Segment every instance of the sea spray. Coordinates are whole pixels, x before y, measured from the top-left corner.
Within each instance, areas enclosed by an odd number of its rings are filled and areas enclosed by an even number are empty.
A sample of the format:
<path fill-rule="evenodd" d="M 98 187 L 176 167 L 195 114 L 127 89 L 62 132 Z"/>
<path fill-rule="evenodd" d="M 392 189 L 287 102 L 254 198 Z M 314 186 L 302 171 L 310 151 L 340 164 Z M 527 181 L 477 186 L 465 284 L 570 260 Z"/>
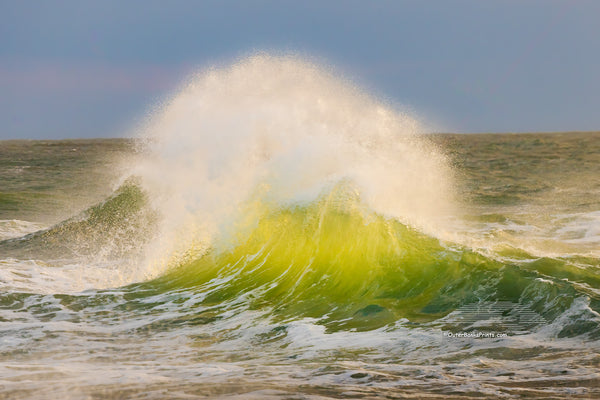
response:
<path fill-rule="evenodd" d="M 433 233 L 440 216 L 447 215 L 454 207 L 452 173 L 444 156 L 419 135 L 423 131 L 416 120 L 374 99 L 346 81 L 336 77 L 335 72 L 294 56 L 275 56 L 260 54 L 240 60 L 233 65 L 198 73 L 177 94 L 152 116 L 138 135 L 146 144 L 147 159 L 135 166 L 132 173 L 142 178 L 142 185 L 149 194 L 152 204 L 163 217 L 159 239 L 150 246 L 149 262 L 170 260 L 190 255 L 190 249 L 197 249 L 200 255 L 208 246 L 226 243 L 239 234 L 241 220 L 250 226 L 259 222 L 249 204 L 274 210 L 284 206 L 309 203 L 341 181 L 351 182 L 365 204 L 375 212 Z"/>
<path fill-rule="evenodd" d="M 242 148 L 225 165 L 242 158 L 256 186 L 247 185 L 227 216 L 224 194 L 209 203 L 211 186 L 191 185 L 186 192 L 177 192 L 177 174 L 185 165 L 170 174 L 166 160 L 152 167 L 152 159 L 161 161 L 160 145 L 133 156 L 130 141 L 113 140 L 0 143 L 0 154 L 8 154 L 0 177 L 8 177 L 0 188 L 0 308 L 0 398 L 89 398 L 240 397 L 256 398 L 325 397 L 484 397 L 599 398 L 600 284 L 597 234 L 600 134 L 446 135 L 432 137 L 460 169 L 458 190 L 465 221 L 452 227 L 478 246 L 443 242 L 403 216 L 376 211 L 366 185 L 338 164 L 357 148 L 350 143 L 343 157 L 328 147 L 313 161 L 334 160 L 331 175 L 315 173 L 305 186 L 294 181 L 304 170 L 321 172 L 319 164 L 284 162 L 292 154 L 314 154 L 316 139 L 293 142 L 303 151 L 288 151 L 270 159 L 266 151 L 253 164 Z M 51 226 L 65 196 L 82 190 L 90 207 Z M 127 148 L 130 169 L 111 191 L 102 182 L 114 181 L 113 148 Z M 216 155 L 199 179 L 215 186 L 219 176 L 244 177 L 236 168 L 221 169 Z M 425 155 L 429 146 L 424 136 L 398 133 L 398 142 L 421 149 Z M 169 208 L 169 197 L 183 205 L 184 193 L 190 198 L 189 209 Z M 180 151 L 194 167 L 194 148 L 185 144 Z M 220 214 L 198 212 L 202 200 Z M 181 256 L 174 255 L 177 246 L 183 248 Z"/>
<path fill-rule="evenodd" d="M 233 65 L 205 70 L 191 77 L 186 85 L 152 114 L 137 133 L 136 144 L 138 152 L 118 164 L 126 165 L 113 193 L 97 204 L 46 229 L 2 243 L 4 254 L 17 259 L 29 258 L 40 261 L 40 270 L 45 270 L 44 265 L 72 265 L 66 280 L 73 274 L 74 292 L 86 288 L 105 288 L 156 278 L 173 268 L 193 262 L 212 249 L 232 249 L 243 243 L 263 219 L 295 205 L 306 206 L 333 191 L 337 202 L 353 197 L 349 204 L 361 211 L 366 223 L 377 214 L 440 237 L 439 218 L 454 209 L 452 172 L 445 157 L 421 135 L 422 129 L 416 120 L 372 98 L 347 81 L 336 76 L 334 71 L 294 56 L 271 56 L 263 54 L 239 60 Z M 55 289 L 70 292 L 68 283 L 61 282 Z M 54 291 L 45 281 L 34 287 Z M 343 194 L 334 187 L 345 187 Z"/>

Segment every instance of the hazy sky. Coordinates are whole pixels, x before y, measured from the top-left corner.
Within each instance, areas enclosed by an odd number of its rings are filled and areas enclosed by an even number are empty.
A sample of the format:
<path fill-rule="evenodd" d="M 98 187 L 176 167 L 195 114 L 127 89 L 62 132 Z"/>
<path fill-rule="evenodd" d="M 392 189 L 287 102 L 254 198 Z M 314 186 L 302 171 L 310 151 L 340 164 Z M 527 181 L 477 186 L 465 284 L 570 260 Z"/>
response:
<path fill-rule="evenodd" d="M 553 0 L 325 1 L 151 1 L 26 1 L 0 0 L 0 138 L 52 138 L 120 136 L 158 100 L 172 92 L 187 74 L 201 67 L 228 61 L 254 50 L 296 51 L 324 59 L 376 95 L 408 108 L 439 130 L 461 132 L 600 130 L 600 0 Z"/>

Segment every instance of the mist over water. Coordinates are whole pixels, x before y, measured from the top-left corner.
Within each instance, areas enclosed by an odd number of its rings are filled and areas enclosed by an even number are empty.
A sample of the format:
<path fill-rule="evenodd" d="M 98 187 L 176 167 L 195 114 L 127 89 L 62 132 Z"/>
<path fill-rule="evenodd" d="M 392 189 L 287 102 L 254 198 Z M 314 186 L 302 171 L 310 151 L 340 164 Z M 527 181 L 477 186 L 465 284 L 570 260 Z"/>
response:
<path fill-rule="evenodd" d="M 239 223 L 252 224 L 259 207 L 275 209 L 279 207 L 310 203 L 342 181 L 359 196 L 365 206 L 381 214 L 432 232 L 437 218 L 450 212 L 453 206 L 452 173 L 443 154 L 416 134 L 422 133 L 419 124 L 409 116 L 395 111 L 334 76 L 332 72 L 297 58 L 258 55 L 240 61 L 233 66 L 198 74 L 153 116 L 141 134 L 148 146 L 149 157 L 134 168 L 134 174 L 142 177 L 142 184 L 164 218 L 162 239 L 173 240 L 185 250 L 191 245 L 185 239 L 197 238 L 200 230 L 205 237 L 200 240 L 209 242 L 245 228 Z"/>
<path fill-rule="evenodd" d="M 599 133 L 546 135 L 426 135 L 416 119 L 372 97 L 330 69 L 296 57 L 260 54 L 198 73 L 153 112 L 131 141 L 0 142 L 0 279 L 0 398 L 140 398 L 235 397 L 250 398 L 497 397 L 592 398 L 599 395 L 600 305 L 599 219 L 600 141 Z"/>

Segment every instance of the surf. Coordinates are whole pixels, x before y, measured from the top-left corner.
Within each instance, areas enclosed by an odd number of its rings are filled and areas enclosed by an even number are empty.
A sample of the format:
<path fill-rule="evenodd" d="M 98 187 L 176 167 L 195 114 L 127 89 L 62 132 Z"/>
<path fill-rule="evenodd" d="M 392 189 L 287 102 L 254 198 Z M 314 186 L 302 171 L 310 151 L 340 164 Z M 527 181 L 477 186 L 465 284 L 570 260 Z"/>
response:
<path fill-rule="evenodd" d="M 340 183 L 347 182 L 360 197 L 366 209 L 428 232 L 440 232 L 438 220 L 454 208 L 452 172 L 443 153 L 419 135 L 422 129 L 417 120 L 370 96 L 329 68 L 293 55 L 256 54 L 239 60 L 232 65 L 209 68 L 193 76 L 168 99 L 156 107 L 146 121 L 133 132 L 137 148 L 113 194 L 101 203 L 47 229 L 3 242 L 1 247 L 16 258 L 29 257 L 54 265 L 77 264 L 85 271 L 108 265 L 120 271 L 115 286 L 158 277 L 184 262 L 200 258 L 211 248 L 234 246 L 258 224 L 265 207 L 272 210 L 308 205 Z M 111 287 L 105 280 L 98 288 Z"/>
<path fill-rule="evenodd" d="M 146 121 L 129 135 L 136 139 L 10 143 L 1 150 L 8 158 L 10 184 L 0 192 L 0 313 L 6 392 L 29 397 L 42 386 L 60 395 L 143 393 L 148 396 L 238 393 L 283 396 L 287 393 L 376 396 L 385 391 L 398 396 L 448 393 L 485 396 L 591 394 L 597 387 L 597 353 L 600 341 L 600 290 L 597 224 L 597 135 L 426 135 L 420 123 L 399 107 L 380 101 L 329 67 L 297 56 L 260 54 L 200 71 L 151 111 Z"/>
<path fill-rule="evenodd" d="M 505 302 L 529 307 L 551 322 L 570 309 L 581 298 L 590 298 L 582 318 L 575 318 L 569 332 L 593 334 L 598 326 L 596 313 L 599 281 L 592 270 L 578 267 L 590 259 L 537 257 L 517 248 L 499 253 L 483 252 L 453 240 L 451 219 L 460 207 L 455 190 L 455 174 L 447 157 L 424 135 L 418 121 L 378 101 L 326 68 L 297 57 L 257 54 L 226 67 L 209 69 L 192 77 L 171 99 L 162 104 L 136 132 L 136 153 L 115 192 L 100 203 L 52 227 L 0 242 L 1 251 L 14 259 L 35 259 L 31 281 L 23 280 L 22 264 L 4 279 L 18 281 L 20 290 L 73 293 L 85 289 L 106 289 L 126 287 L 130 290 L 165 294 L 184 290 L 202 294 L 202 303 L 222 306 L 242 301 L 246 309 L 261 310 L 280 320 L 311 318 L 332 331 L 377 329 L 401 321 L 430 324 L 474 303 Z M 60 278 L 59 285 L 49 284 L 47 274 Z M 69 279 L 80 284 L 69 287 Z"/>

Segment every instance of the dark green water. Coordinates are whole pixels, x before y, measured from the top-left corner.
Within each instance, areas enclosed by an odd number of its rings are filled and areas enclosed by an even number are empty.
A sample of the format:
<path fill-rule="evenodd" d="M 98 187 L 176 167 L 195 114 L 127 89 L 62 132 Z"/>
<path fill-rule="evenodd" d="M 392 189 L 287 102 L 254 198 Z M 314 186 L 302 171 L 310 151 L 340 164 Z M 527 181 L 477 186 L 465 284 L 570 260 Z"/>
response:
<path fill-rule="evenodd" d="M 142 157 L 132 140 L 32 141 L 0 141 L 0 398 L 172 398 L 238 396 L 245 398 L 527 398 L 596 398 L 600 391 L 600 133 L 441 135 L 423 139 L 448 156 L 458 206 L 442 216 L 435 230 L 415 227 L 401 219 L 386 217 L 368 207 L 351 181 L 340 180 L 311 200 L 280 205 L 256 199 L 244 204 L 226 239 L 202 240 L 210 227 L 200 224 L 179 232 L 166 222 L 144 171 L 136 167 Z M 176 248 L 175 256 L 159 256 L 166 245 Z"/>

